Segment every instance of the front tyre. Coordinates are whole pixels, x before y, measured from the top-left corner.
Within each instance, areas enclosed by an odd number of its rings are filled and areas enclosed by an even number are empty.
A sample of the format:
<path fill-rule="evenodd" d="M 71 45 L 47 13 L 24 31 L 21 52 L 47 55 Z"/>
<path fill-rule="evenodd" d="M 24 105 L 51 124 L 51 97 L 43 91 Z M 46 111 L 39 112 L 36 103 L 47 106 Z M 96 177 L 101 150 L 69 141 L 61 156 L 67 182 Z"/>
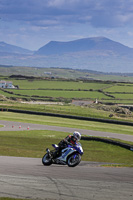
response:
<path fill-rule="evenodd" d="M 80 162 L 81 161 L 81 157 L 80 154 L 76 153 L 77 154 L 73 154 L 68 157 L 67 164 L 69 167 L 73 167 L 77 166 Z"/>
<path fill-rule="evenodd" d="M 47 153 L 43 156 L 42 161 L 43 165 L 48 166 L 52 164 L 52 160 L 48 153 Z"/>

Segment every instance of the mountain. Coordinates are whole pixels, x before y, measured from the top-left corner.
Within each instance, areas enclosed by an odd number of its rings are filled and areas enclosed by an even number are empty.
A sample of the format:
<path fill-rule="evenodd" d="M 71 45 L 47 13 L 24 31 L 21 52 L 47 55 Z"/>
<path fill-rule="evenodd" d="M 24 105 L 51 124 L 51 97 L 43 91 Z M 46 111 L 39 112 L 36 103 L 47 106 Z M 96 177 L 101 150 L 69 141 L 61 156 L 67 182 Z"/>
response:
<path fill-rule="evenodd" d="M 95 51 L 96 54 L 101 51 L 106 52 L 104 51 L 109 52 L 110 50 L 110 53 L 115 54 L 121 55 L 122 54 L 128 54 L 133 53 L 133 49 L 116 42 L 104 37 L 93 37 L 91 38 L 86 38 L 72 41 L 66 42 L 64 42 L 52 41 L 42 47 L 36 52 L 34 53 L 37 55 L 62 55 L 62 54 L 78 52 Z"/>
<path fill-rule="evenodd" d="M 4 53 L 18 54 L 33 54 L 33 51 L 31 51 L 27 49 L 22 48 L 17 46 L 8 44 L 4 42 L 0 42 L 0 53 L 6 54 Z"/>
<path fill-rule="evenodd" d="M 30 51 L 22 48 L 7 44 L 3 42 L 0 42 L 0 65 L 4 65 L 39 67 L 48 67 L 80 69 L 85 69 L 89 70 L 105 72 L 126 73 L 133 73 L 133 48 L 130 48 L 118 42 L 109 39 L 104 37 L 93 37 L 91 38 L 85 38 L 77 40 L 66 42 L 51 41 L 47 44 L 43 46 L 35 52 Z"/>

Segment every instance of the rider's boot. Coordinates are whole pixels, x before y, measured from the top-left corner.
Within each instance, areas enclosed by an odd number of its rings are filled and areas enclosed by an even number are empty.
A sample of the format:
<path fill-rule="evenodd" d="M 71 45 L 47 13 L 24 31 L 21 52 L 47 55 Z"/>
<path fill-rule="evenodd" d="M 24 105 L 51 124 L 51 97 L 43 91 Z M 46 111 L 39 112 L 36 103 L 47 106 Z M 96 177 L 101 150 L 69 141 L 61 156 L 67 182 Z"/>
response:
<path fill-rule="evenodd" d="M 59 156 L 59 151 L 57 149 L 54 153 L 53 151 L 53 158 L 55 158 Z"/>

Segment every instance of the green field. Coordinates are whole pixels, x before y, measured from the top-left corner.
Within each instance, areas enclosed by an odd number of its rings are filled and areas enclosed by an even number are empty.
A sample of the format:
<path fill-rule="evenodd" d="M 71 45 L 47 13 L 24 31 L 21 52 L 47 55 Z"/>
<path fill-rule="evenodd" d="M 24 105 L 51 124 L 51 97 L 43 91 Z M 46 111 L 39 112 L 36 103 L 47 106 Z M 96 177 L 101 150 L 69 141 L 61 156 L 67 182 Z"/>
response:
<path fill-rule="evenodd" d="M 84 81 L 78 81 L 72 80 L 74 81 L 66 80 L 51 80 L 25 79 L 20 80 L 18 79 L 8 79 L 8 81 L 12 81 L 13 85 L 17 85 L 20 89 L 10 89 L 2 90 L 1 89 L 0 94 L 5 96 L 9 98 L 19 98 L 23 99 L 26 98 L 29 102 L 30 98 L 34 98 L 34 100 L 44 100 L 59 101 L 62 97 L 62 101 L 68 100 L 71 101 L 74 99 L 87 100 L 93 100 L 93 101 L 97 99 L 102 102 L 124 103 L 128 103 L 132 104 L 133 96 L 133 84 L 121 83 L 106 82 Z"/>
<path fill-rule="evenodd" d="M 130 100 L 131 103 L 132 104 L 133 102 L 132 103 L 131 101 L 133 101 L 133 88 L 133 84 L 119 84 L 112 86 L 106 89 L 103 90 L 109 94 L 110 94 L 114 96 L 116 100 L 120 99 L 124 101 L 126 100 Z"/>
<path fill-rule="evenodd" d="M 120 94 L 112 93 L 113 96 L 117 99 L 128 100 L 129 98 L 132 102 L 133 104 L 133 93 L 131 94 L 126 93 L 126 95 L 124 94 Z"/>
<path fill-rule="evenodd" d="M 60 101 L 60 98 L 62 98 L 61 102 L 62 101 L 66 101 L 67 100 L 72 101 L 72 99 L 94 100 L 96 99 L 100 100 L 105 99 L 111 99 L 113 98 L 109 97 L 102 92 L 101 91 L 102 89 L 113 86 L 111 85 L 113 84 L 104 83 L 98 82 L 100 83 L 95 82 L 91 82 L 75 81 L 71 81 L 51 80 L 24 80 L 18 80 L 12 79 L 13 85 L 18 85 L 20 89 L 10 89 L 2 90 L 1 89 L 0 94 L 5 96 L 9 98 L 20 98 L 22 99 L 27 98 L 28 102 L 29 101 L 31 97 L 32 99 L 37 100 L 45 100 Z"/>
<path fill-rule="evenodd" d="M 72 81 L 56 80 L 36 80 L 38 79 L 32 80 L 21 80 L 9 79 L 11 82 L 12 80 L 14 85 L 19 85 L 19 88 L 22 89 L 68 89 L 79 90 L 79 89 L 83 90 L 87 89 L 86 90 L 92 89 L 96 90 L 104 88 L 108 86 L 110 84 L 106 83 L 102 83 L 90 82 L 89 83 L 81 81 Z"/>
<path fill-rule="evenodd" d="M 96 98 L 100 100 L 104 98 L 104 99 L 108 99 L 110 98 L 106 96 L 102 93 L 98 92 L 93 91 L 95 92 L 87 91 L 68 91 L 62 90 L 64 91 L 52 90 L 17 90 L 13 91 L 15 90 L 11 90 L 9 91 L 14 92 L 15 96 L 18 96 L 20 93 L 20 97 L 22 95 L 26 95 L 30 97 L 39 96 L 40 98 L 45 97 L 43 98 L 48 97 L 52 97 L 59 98 L 61 97 L 67 99 L 67 98 L 70 99 L 91 99 L 95 100 Z M 9 95 L 8 93 L 8 96 L 12 96 L 14 95 Z"/>
<path fill-rule="evenodd" d="M 133 93 L 133 84 L 120 84 L 122 85 L 119 84 L 117 85 L 111 86 L 110 88 L 104 89 L 104 91 L 108 92 L 111 93 L 109 92 L 114 93 L 116 92 L 121 93 Z"/>

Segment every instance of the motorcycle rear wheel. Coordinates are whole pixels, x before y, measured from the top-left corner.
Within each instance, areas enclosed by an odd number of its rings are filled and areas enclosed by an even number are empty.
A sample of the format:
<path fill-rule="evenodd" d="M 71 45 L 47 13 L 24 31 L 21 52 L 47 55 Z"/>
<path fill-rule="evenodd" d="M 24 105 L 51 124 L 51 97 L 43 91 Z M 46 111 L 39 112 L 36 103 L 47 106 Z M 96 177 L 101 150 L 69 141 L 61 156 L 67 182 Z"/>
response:
<path fill-rule="evenodd" d="M 67 161 L 67 165 L 70 167 L 74 167 L 78 165 L 80 163 L 81 159 L 81 158 L 80 154 L 73 154 L 71 155 L 70 155 Z"/>
<path fill-rule="evenodd" d="M 42 161 L 43 165 L 48 166 L 52 164 L 52 160 L 48 153 L 47 153 L 43 156 Z"/>

